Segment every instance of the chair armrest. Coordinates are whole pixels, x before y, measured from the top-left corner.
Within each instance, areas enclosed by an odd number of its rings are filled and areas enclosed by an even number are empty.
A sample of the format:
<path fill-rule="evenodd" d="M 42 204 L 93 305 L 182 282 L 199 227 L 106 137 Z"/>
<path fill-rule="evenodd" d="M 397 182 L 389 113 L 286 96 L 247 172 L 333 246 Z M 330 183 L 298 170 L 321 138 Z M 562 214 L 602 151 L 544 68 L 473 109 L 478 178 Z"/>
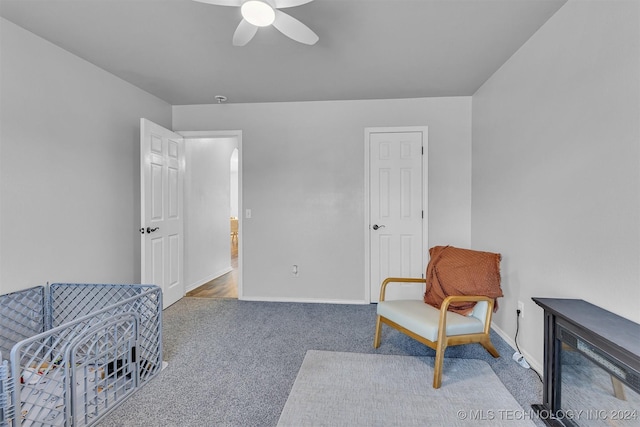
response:
<path fill-rule="evenodd" d="M 385 279 L 382 283 L 380 293 L 379 301 L 385 301 L 385 296 L 386 288 L 389 283 L 398 283 L 402 282 L 407 283 L 426 283 L 426 279 L 420 278 L 406 278 L 390 277 Z"/>
<path fill-rule="evenodd" d="M 439 335 L 438 340 L 444 339 L 446 332 L 446 315 L 449 305 L 453 302 L 472 302 L 487 301 L 487 311 L 485 315 L 484 328 L 484 332 L 488 333 L 490 326 L 494 303 L 494 299 L 484 296 L 468 295 L 460 296 L 456 295 L 454 296 L 449 296 L 445 298 L 440 308 L 439 326 L 438 335 Z"/>

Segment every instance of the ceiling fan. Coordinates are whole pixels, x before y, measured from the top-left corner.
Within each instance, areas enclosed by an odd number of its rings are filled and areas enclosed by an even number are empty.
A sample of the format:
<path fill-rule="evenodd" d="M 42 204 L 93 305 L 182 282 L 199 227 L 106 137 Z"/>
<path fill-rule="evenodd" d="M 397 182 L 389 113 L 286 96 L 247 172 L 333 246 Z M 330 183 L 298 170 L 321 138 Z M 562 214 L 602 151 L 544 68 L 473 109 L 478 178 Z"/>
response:
<path fill-rule="evenodd" d="M 314 0 L 193 0 L 199 2 L 222 6 L 240 7 L 243 19 L 238 26 L 233 36 L 233 45 L 238 46 L 244 46 L 253 38 L 259 27 L 264 27 L 272 25 L 286 36 L 298 42 L 309 45 L 315 44 L 319 38 L 310 28 L 295 18 L 278 9 L 294 7 L 308 3 Z"/>

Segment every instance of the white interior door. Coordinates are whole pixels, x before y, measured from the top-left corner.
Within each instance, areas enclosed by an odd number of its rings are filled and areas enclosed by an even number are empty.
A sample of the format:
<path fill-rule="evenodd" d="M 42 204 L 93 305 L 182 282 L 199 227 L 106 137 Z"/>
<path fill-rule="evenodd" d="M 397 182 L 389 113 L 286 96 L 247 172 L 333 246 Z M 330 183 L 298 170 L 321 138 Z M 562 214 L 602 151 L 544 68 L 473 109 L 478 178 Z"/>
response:
<path fill-rule="evenodd" d="M 163 309 L 184 297 L 183 268 L 183 181 L 185 164 L 184 155 L 184 139 L 171 131 L 145 119 L 141 119 L 141 282 L 148 284 L 155 284 L 161 287 L 163 292 Z"/>
<path fill-rule="evenodd" d="M 426 132 L 420 131 L 401 132 L 368 132 L 369 154 L 369 211 L 370 301 L 378 302 L 381 282 L 388 277 L 424 277 L 423 218 L 423 141 Z M 421 299 L 424 290 L 413 284 L 397 284 L 387 290 L 387 299 Z"/>

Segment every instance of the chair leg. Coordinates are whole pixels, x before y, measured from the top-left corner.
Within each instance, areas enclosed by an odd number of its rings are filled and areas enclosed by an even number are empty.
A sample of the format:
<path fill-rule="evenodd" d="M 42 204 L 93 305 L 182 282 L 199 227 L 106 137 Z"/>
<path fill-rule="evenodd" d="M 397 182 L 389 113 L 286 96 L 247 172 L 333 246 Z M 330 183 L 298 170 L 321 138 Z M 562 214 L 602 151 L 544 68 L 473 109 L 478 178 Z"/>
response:
<path fill-rule="evenodd" d="M 624 386 L 622 382 L 612 375 L 610 376 L 613 388 L 614 394 L 615 397 L 621 400 L 626 400 L 625 391 Z"/>
<path fill-rule="evenodd" d="M 374 348 L 378 348 L 380 344 L 382 322 L 381 321 L 380 316 L 377 316 L 375 333 L 374 338 L 374 342 L 373 346 Z"/>
<path fill-rule="evenodd" d="M 495 358 L 501 357 L 500 356 L 500 355 L 496 348 L 493 345 L 490 339 L 490 338 L 487 337 L 486 339 L 480 342 L 483 347 Z"/>
<path fill-rule="evenodd" d="M 441 384 L 443 365 L 444 354 L 446 349 L 446 343 L 438 342 L 436 350 L 436 353 L 434 369 L 433 388 L 436 389 L 440 388 Z"/>

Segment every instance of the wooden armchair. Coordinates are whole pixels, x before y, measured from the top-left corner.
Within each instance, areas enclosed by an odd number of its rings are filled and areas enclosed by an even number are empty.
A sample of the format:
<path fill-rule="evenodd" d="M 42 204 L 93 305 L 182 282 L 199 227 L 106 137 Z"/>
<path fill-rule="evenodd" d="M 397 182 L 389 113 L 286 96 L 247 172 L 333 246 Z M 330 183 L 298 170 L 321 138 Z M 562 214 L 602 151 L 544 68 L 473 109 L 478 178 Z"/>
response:
<path fill-rule="evenodd" d="M 434 388 L 440 388 L 444 355 L 446 348 L 450 346 L 472 343 L 479 343 L 494 357 L 501 356 L 490 341 L 490 328 L 494 305 L 494 299 L 484 296 L 449 296 L 445 298 L 439 310 L 421 300 L 385 300 L 385 293 L 388 285 L 392 283 L 414 283 L 422 285 L 426 283 L 426 279 L 410 278 L 391 278 L 385 279 L 381 286 L 380 297 L 377 309 L 377 317 L 374 341 L 374 349 L 380 346 L 382 323 L 390 326 L 435 350 L 436 352 L 433 383 Z M 467 302 L 477 302 L 472 312 L 466 316 L 448 311 L 449 304 L 462 301 Z"/>

